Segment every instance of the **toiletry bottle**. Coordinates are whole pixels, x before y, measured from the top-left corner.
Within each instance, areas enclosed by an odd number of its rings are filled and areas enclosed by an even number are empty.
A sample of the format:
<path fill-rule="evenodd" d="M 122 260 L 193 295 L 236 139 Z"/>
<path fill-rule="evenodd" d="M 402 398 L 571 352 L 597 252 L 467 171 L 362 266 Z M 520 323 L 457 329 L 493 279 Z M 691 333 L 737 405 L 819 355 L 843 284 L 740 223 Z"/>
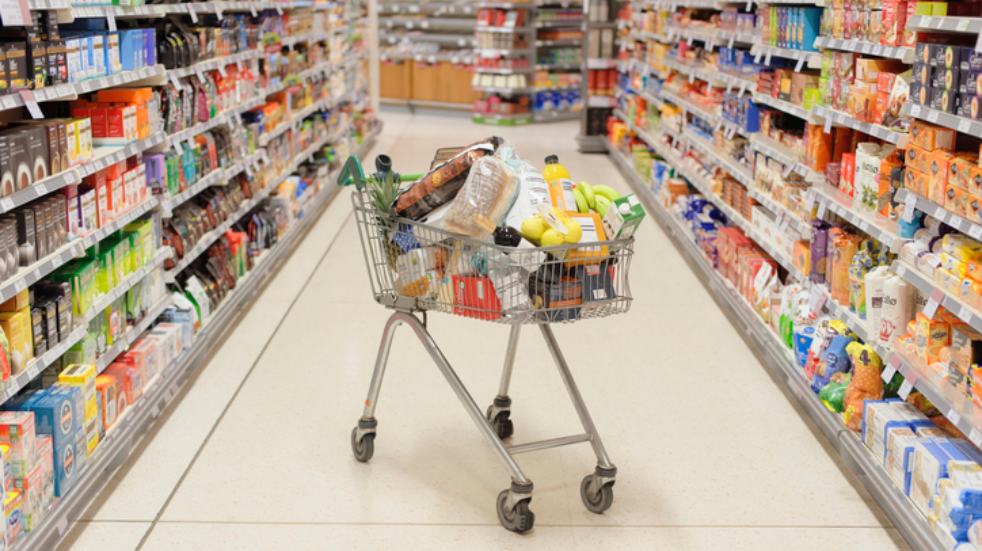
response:
<path fill-rule="evenodd" d="M 569 173 L 565 167 L 559 163 L 558 157 L 553 154 L 545 158 L 546 167 L 543 171 L 543 176 L 548 184 L 550 193 L 550 198 L 554 207 L 569 211 L 578 212 L 573 191 L 574 185 Z"/>

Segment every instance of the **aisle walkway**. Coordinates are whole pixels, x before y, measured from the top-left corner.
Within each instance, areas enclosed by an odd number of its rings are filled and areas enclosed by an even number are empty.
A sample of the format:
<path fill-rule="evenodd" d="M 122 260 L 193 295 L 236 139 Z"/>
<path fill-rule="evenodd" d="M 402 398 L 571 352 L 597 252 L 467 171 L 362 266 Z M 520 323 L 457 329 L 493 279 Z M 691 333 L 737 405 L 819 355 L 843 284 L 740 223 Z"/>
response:
<path fill-rule="evenodd" d="M 337 199 L 272 285 L 268 287 L 139 456 L 120 472 L 116 487 L 79 527 L 67 549 L 223 550 L 424 549 L 700 550 L 841 549 L 885 550 L 905 547 L 867 496 L 851 482 L 767 374 L 656 225 L 646 221 L 640 234 L 631 278 L 636 299 L 628 316 L 558 327 L 556 331 L 619 473 L 613 509 L 601 517 L 587 512 L 581 504 L 577 485 L 595 464 L 587 445 L 519 457 L 535 484 L 536 529 L 524 538 L 502 530 L 495 517 L 494 498 L 509 481 L 423 349 L 407 334 L 397 335 L 380 402 L 375 460 L 368 466 L 353 461 L 348 436 L 359 415 L 386 311 L 372 302 L 347 193 Z M 522 441 L 578 431 L 577 421 L 537 330 L 523 332 L 512 392 L 517 439 Z M 495 393 L 508 328 L 434 314 L 429 327 L 481 404 L 488 403 Z M 425 169 L 436 147 L 468 143 L 496 130 L 459 119 L 401 115 L 386 115 L 386 130 L 377 150 L 390 153 L 398 170 Z M 576 178 L 626 188 L 606 156 L 578 156 L 574 146 L 575 123 L 497 130 L 535 163 L 556 152 Z"/>

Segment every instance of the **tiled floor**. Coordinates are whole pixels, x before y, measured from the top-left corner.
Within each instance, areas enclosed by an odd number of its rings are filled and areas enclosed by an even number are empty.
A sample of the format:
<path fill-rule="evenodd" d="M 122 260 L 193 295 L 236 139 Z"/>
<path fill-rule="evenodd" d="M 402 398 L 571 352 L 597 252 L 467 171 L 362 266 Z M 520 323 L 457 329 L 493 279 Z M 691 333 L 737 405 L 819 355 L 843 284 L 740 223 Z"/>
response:
<path fill-rule="evenodd" d="M 560 327 L 555 329 L 619 473 L 613 509 L 601 516 L 588 513 L 579 502 L 578 485 L 595 464 L 588 445 L 519 456 L 535 487 L 536 530 L 523 537 L 503 531 L 495 517 L 494 498 L 509 481 L 423 349 L 406 332 L 397 336 L 377 415 L 380 422 L 374 461 L 366 466 L 351 458 L 348 436 L 360 413 L 386 311 L 372 302 L 346 193 L 335 202 L 140 452 L 118 474 L 116 483 L 63 547 L 80 550 L 133 549 L 512 549 L 893 549 L 905 547 L 874 505 L 825 450 L 818 434 L 796 413 L 654 223 L 647 222 L 639 234 L 631 281 L 636 299 L 629 315 Z M 492 130 L 457 116 L 386 114 L 386 130 L 376 150 L 390 153 L 398 170 L 423 170 L 436 147 L 464 144 L 497 130 L 533 163 L 556 152 L 577 179 L 626 187 L 606 157 L 575 153 L 575 123 Z M 517 441 L 578 432 L 576 417 L 535 328 L 523 331 L 512 391 Z M 481 405 L 495 394 L 507 327 L 434 315 L 429 328 Z"/>

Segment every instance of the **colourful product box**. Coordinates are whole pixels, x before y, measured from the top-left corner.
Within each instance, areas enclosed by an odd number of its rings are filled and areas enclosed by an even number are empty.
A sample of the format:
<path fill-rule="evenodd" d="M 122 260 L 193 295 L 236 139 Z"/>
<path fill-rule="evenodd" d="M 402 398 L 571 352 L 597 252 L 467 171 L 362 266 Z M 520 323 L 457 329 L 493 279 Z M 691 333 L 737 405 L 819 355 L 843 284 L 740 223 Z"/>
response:
<path fill-rule="evenodd" d="M 11 478 L 23 478 L 31 469 L 35 461 L 34 451 L 35 447 L 35 436 L 36 430 L 34 413 L 27 411 L 0 411 L 0 441 L 9 446 L 9 453 L 4 457 L 5 463 L 5 468 L 10 468 Z"/>
<path fill-rule="evenodd" d="M 104 431 L 108 431 L 114 424 L 127 405 L 126 400 L 125 393 L 119 391 L 117 384 L 117 380 L 113 375 L 98 375 L 96 382 L 97 392 L 99 396 L 100 410 L 100 417 Z"/>
<path fill-rule="evenodd" d="M 142 395 L 143 387 L 144 383 L 141 372 L 130 364 L 119 362 L 113 362 L 103 373 L 113 376 L 117 382 L 117 392 L 121 391 L 125 397 L 127 406 L 134 404 Z"/>
<path fill-rule="evenodd" d="M 11 374 L 18 374 L 26 368 L 29 361 L 34 357 L 33 328 L 30 309 L 26 308 L 15 312 L 0 312 L 0 326 L 8 340 L 11 365 Z"/>
<path fill-rule="evenodd" d="M 23 500 L 20 493 L 13 489 L 4 496 L 4 513 L 6 529 L 6 545 L 11 548 L 24 530 L 24 522 L 21 508 Z"/>
<path fill-rule="evenodd" d="M 10 406 L 18 410 L 32 411 L 35 415 L 37 433 L 50 435 L 52 439 L 53 462 L 55 474 L 55 495 L 60 497 L 65 495 L 75 483 L 78 476 L 79 462 L 86 453 L 77 447 L 77 440 L 82 433 L 82 397 L 80 388 L 56 385 L 22 397 L 16 397 Z"/>

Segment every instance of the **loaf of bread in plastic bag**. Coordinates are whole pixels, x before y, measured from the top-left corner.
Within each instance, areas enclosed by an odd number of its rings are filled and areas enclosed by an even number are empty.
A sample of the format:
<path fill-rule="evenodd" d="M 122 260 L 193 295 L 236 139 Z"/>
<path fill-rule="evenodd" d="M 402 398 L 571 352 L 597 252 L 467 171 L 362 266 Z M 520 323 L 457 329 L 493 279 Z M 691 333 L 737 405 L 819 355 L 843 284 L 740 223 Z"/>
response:
<path fill-rule="evenodd" d="M 477 238 L 487 238 L 501 222 L 514 202 L 518 187 L 515 175 L 501 160 L 491 155 L 479 159 L 474 163 L 464 184 L 451 203 L 443 220 L 444 228 L 449 231 Z"/>

